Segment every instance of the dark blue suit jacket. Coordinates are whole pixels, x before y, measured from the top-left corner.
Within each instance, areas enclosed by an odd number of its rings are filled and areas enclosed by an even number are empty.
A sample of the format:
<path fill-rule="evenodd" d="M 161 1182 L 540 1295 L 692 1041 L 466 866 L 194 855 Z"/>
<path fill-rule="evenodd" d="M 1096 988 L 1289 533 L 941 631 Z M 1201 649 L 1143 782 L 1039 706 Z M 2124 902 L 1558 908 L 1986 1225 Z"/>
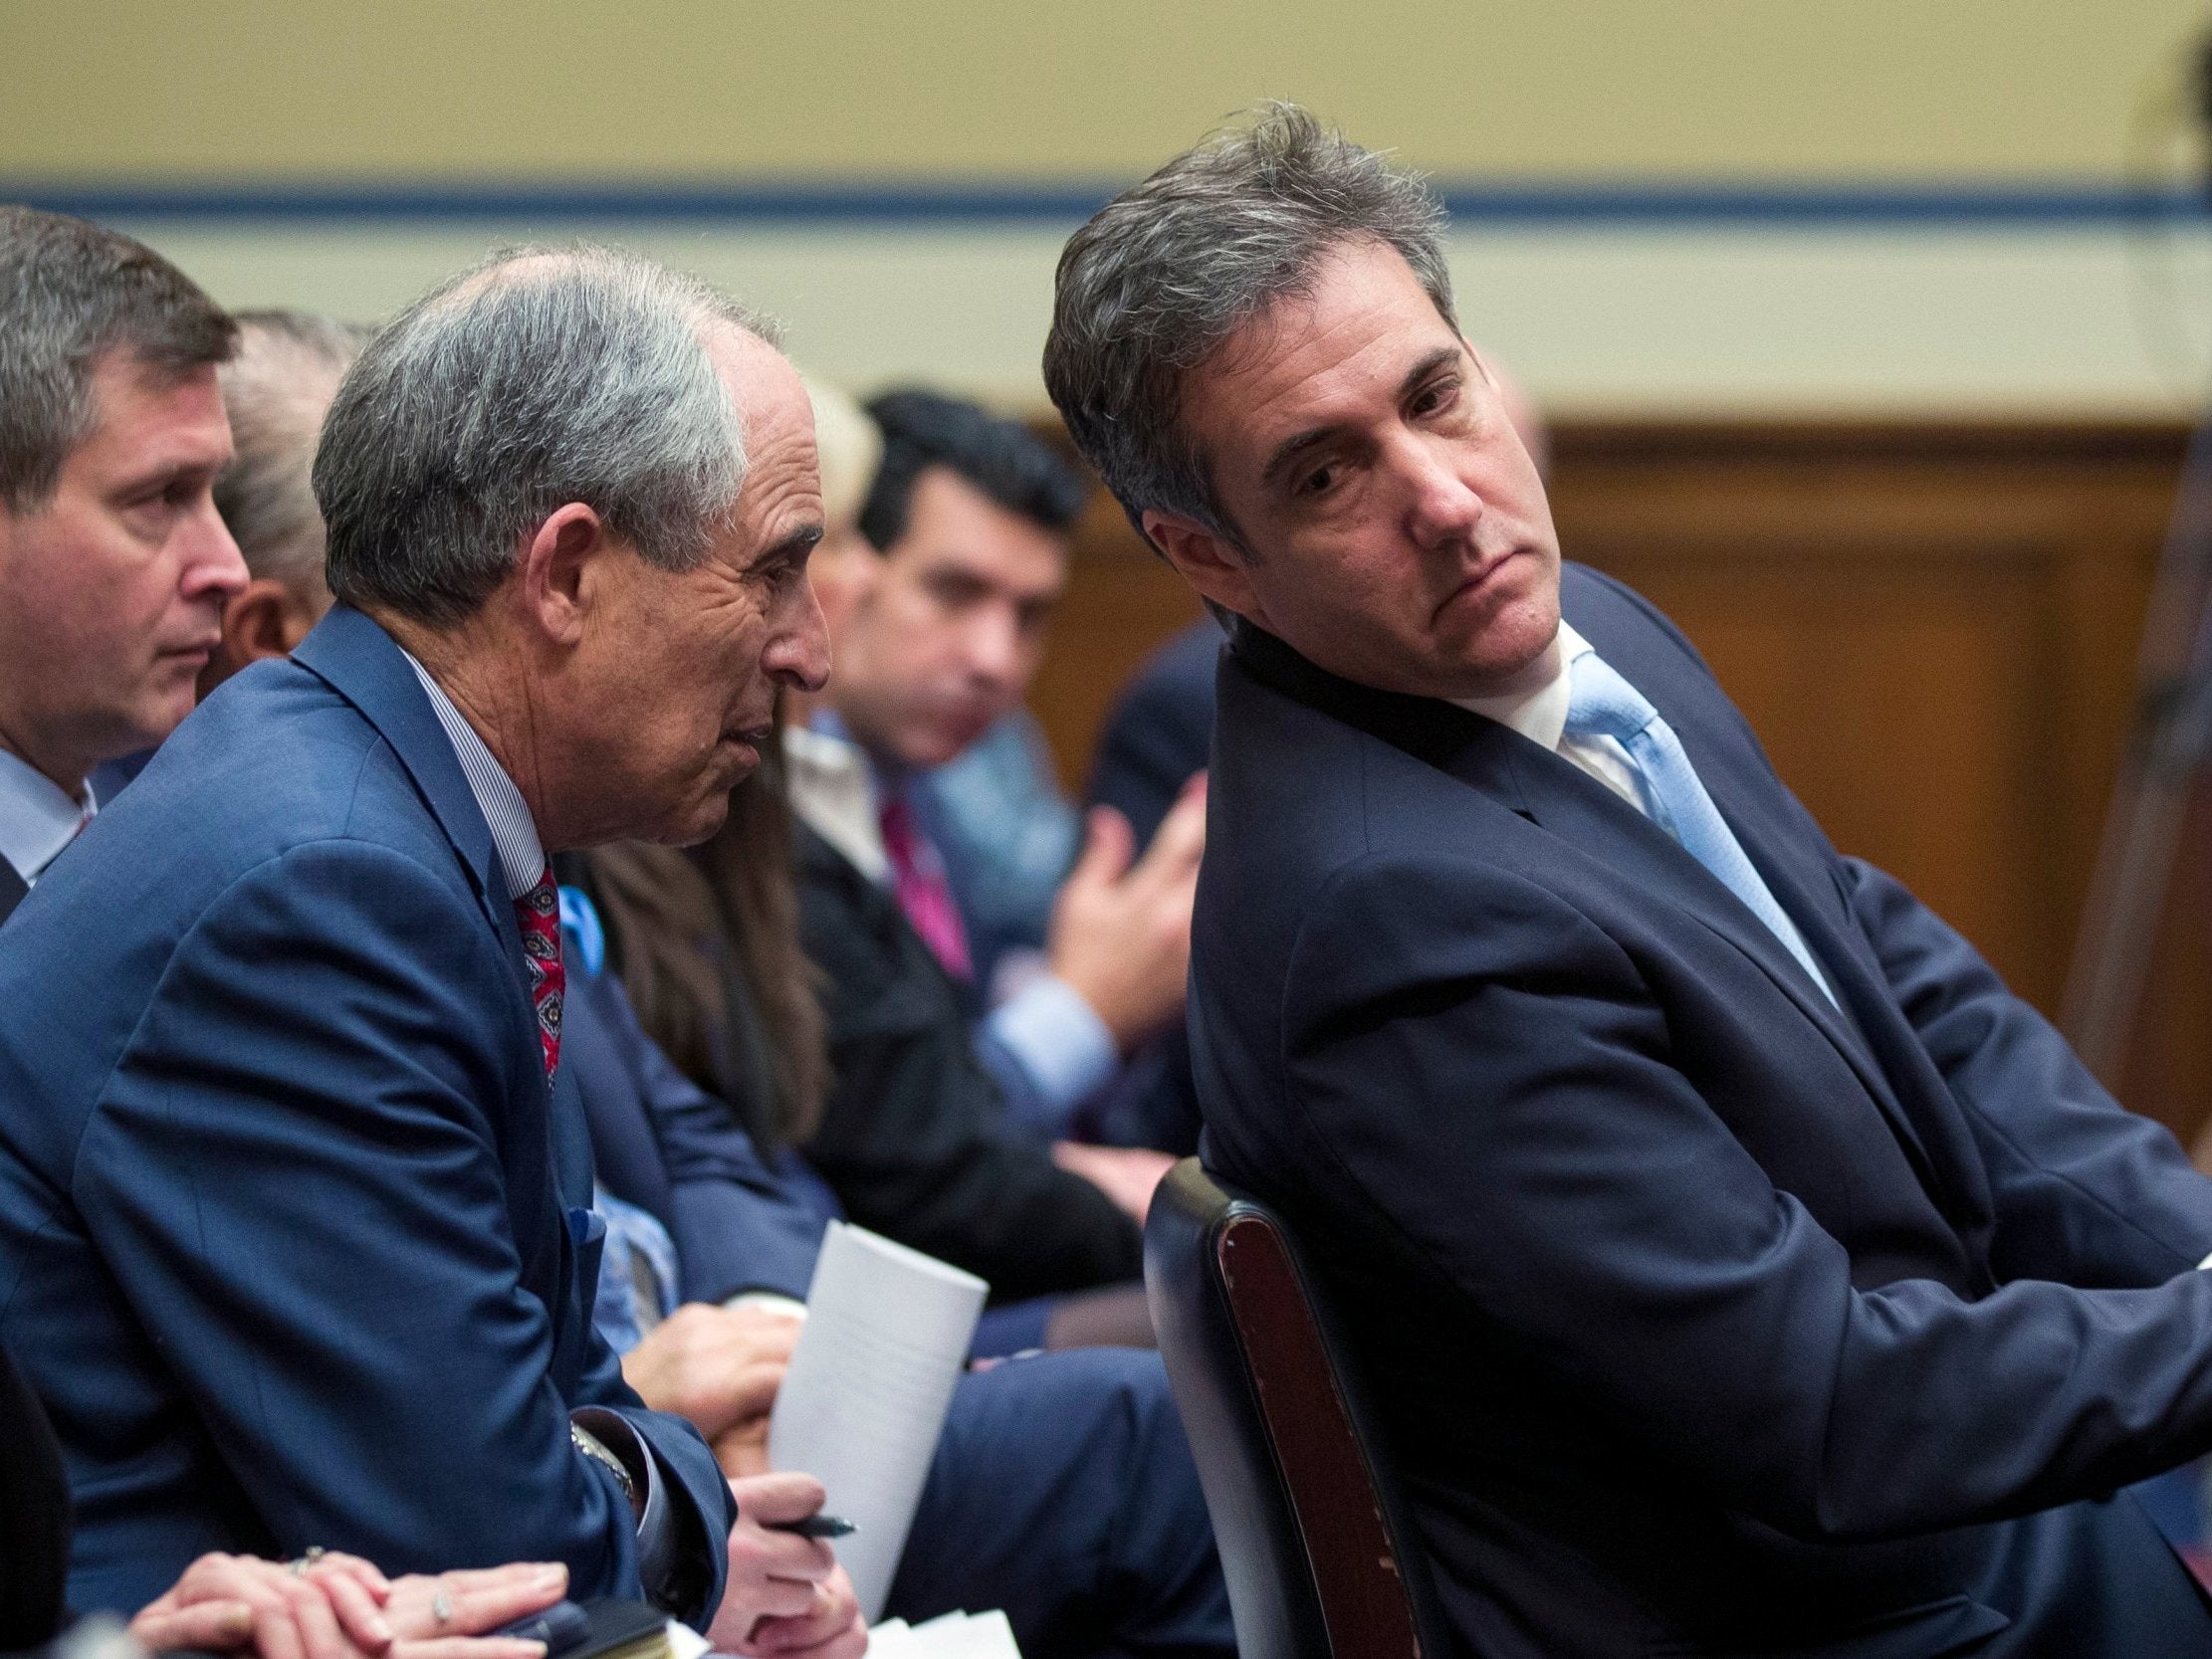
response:
<path fill-rule="evenodd" d="M 569 1445 L 569 1411 L 592 1404 L 619 1410 L 651 1446 L 699 1574 L 694 1616 L 718 1601 L 731 1503 L 708 1450 L 689 1425 L 642 1409 L 588 1317 L 600 1234 L 571 1191 L 590 1176 L 579 1113 L 551 1116 L 518 935 L 490 833 L 437 720 L 397 647 L 371 621 L 339 606 L 287 663 L 260 664 L 219 689 L 10 920 L 0 961 L 0 1334 L 49 1404 L 79 1508 L 70 1594 L 79 1608 L 136 1608 L 208 1548 L 294 1554 L 314 1544 L 356 1552 L 396 1571 L 540 1558 L 568 1562 L 576 1594 L 639 1592 L 633 1522 L 618 1485 Z"/>
<path fill-rule="evenodd" d="M 1207 767 L 1215 721 L 1215 675 L 1222 644 L 1222 631 L 1209 614 L 1188 626 L 1150 656 L 1125 688 L 1100 734 L 1088 788 L 1089 803 L 1113 806 L 1131 822 L 1140 848 L 1147 846 L 1192 774 Z"/>
<path fill-rule="evenodd" d="M 1224 663 L 1194 957 L 1193 1042 L 1213 1165 L 1279 1204 L 1302 1233 L 1367 1365 L 1454 1622 L 1483 1655 L 2193 1653 L 2212 1650 L 2212 1618 L 2129 1500 L 2088 1502 L 2212 1447 L 2212 1277 L 2192 1270 L 2212 1246 L 2212 1191 L 2162 1130 L 2115 1107 L 2042 1018 L 2010 995 L 1968 944 L 1883 874 L 1838 854 L 1772 771 L 1747 726 L 1673 627 L 1626 588 L 1572 566 L 1563 580 L 1567 617 L 1671 723 L 1721 810 L 1820 960 L 1844 1007 L 1836 1010 L 1762 924 L 1672 840 L 1590 776 L 1505 727 L 1445 705 L 1349 686 L 1250 628 Z"/>

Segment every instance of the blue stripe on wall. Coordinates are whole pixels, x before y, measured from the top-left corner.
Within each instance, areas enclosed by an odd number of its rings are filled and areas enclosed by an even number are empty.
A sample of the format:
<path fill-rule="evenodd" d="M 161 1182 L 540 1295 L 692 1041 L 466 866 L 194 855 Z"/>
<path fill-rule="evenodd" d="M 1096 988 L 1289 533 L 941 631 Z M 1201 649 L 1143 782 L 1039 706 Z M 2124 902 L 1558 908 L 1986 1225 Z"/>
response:
<path fill-rule="evenodd" d="M 790 225 L 1071 224 L 1088 216 L 1114 192 L 1104 185 L 828 183 L 716 185 L 280 184 L 86 186 L 0 180 L 0 198 L 103 220 L 173 219 L 321 224 L 330 222 L 629 221 Z M 2208 212 L 2205 196 L 2190 190 L 1972 183 L 1943 186 L 1752 183 L 1605 183 L 1564 185 L 1503 182 L 1439 185 L 1450 214 L 1461 225 L 1544 226 L 1949 227 L 2094 228 L 2201 218 Z"/>

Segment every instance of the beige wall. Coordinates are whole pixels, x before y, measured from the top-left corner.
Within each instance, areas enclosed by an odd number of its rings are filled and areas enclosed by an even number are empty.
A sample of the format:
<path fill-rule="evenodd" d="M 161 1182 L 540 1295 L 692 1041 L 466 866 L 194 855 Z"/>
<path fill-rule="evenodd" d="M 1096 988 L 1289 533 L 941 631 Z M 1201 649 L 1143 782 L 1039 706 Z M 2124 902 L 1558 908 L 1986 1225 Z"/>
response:
<path fill-rule="evenodd" d="M 423 177 L 475 174 L 517 179 L 935 174 L 1120 179 L 1148 169 L 1228 111 L 1266 95 L 1307 101 L 1360 137 L 1447 175 L 2083 176 L 2111 179 L 2123 166 L 2129 110 L 2204 18 L 2202 0 L 1396 0 L 1377 5 L 1328 0 L 1035 0 L 592 3 L 588 0 L 373 0 L 343 5 L 265 0 L 0 0 L 0 178 Z"/>
<path fill-rule="evenodd" d="M 741 186 L 750 180 L 1114 182 L 1151 167 L 1226 112 L 1264 95 L 1294 96 L 1447 179 L 1824 179 L 1849 184 L 2122 181 L 2144 133 L 2177 133 L 2180 71 L 2212 0 L 1410 0 L 1360 7 L 1339 0 L 742 4 L 376 0 L 351 5 L 245 0 L 0 0 L 0 182 L 63 184 L 692 182 Z M 1468 322 L 1556 409 L 1581 411 L 2173 412 L 2194 403 L 2212 365 L 2212 245 L 2194 233 L 2177 246 L 2108 226 L 1914 229 L 1877 226 L 1472 226 L 1456 228 L 1451 253 Z M 851 224 L 261 222 L 189 215 L 127 223 L 235 305 L 291 304 L 371 319 L 500 241 L 587 234 L 633 243 L 711 276 L 784 316 L 800 357 L 859 387 L 926 377 L 1033 408 L 1054 257 L 1071 224 Z"/>
<path fill-rule="evenodd" d="M 1692 229 L 1674 230 L 1459 231 L 1448 245 L 1467 326 L 1557 412 L 2177 414 L 2200 399 L 2212 320 L 2212 248 L 2200 237 L 2164 254 L 2113 231 L 1863 232 Z M 1053 265 L 1068 227 L 795 229 L 545 224 L 452 228 L 208 225 L 152 220 L 129 225 L 234 307 L 286 303 L 371 320 L 498 242 L 582 231 L 616 238 L 709 277 L 781 317 L 798 359 L 859 389 L 918 378 L 960 387 L 1021 410 L 1044 406 L 1037 360 L 1048 319 Z"/>

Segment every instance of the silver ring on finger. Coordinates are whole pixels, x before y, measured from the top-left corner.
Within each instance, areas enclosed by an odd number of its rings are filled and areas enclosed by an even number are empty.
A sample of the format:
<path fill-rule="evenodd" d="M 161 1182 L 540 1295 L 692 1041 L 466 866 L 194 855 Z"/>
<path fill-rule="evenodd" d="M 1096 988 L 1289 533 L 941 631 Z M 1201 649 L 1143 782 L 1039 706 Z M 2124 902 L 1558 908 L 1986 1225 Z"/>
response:
<path fill-rule="evenodd" d="M 305 1576 L 311 1569 L 327 1553 L 322 1546 L 310 1546 L 303 1555 L 287 1563 L 289 1571 L 295 1576 Z"/>
<path fill-rule="evenodd" d="M 454 1609 L 450 1597 L 445 1589 L 441 1588 L 434 1593 L 431 1603 L 431 1614 L 436 1625 L 441 1632 L 450 1624 L 454 1616 Z"/>

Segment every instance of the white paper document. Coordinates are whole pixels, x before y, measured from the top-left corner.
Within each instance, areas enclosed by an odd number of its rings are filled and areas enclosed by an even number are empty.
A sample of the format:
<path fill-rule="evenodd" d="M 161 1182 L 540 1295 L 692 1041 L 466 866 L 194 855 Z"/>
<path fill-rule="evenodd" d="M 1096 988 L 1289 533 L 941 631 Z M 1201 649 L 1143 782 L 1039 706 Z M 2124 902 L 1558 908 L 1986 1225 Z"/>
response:
<path fill-rule="evenodd" d="M 889 1620 L 871 1627 L 868 1659 L 1020 1659 L 1020 1652 L 1004 1613 L 995 1610 L 978 1616 L 956 1611 L 915 1626 L 909 1626 L 902 1620 Z"/>
<path fill-rule="evenodd" d="M 807 1317 L 772 1413 L 768 1452 L 773 1468 L 815 1475 L 826 1487 L 826 1512 L 852 1522 L 858 1531 L 833 1545 L 852 1581 L 863 1616 L 873 1623 L 881 1613 L 989 1288 L 984 1280 L 862 1229 L 834 1221 L 828 1230 L 807 1297 Z"/>

